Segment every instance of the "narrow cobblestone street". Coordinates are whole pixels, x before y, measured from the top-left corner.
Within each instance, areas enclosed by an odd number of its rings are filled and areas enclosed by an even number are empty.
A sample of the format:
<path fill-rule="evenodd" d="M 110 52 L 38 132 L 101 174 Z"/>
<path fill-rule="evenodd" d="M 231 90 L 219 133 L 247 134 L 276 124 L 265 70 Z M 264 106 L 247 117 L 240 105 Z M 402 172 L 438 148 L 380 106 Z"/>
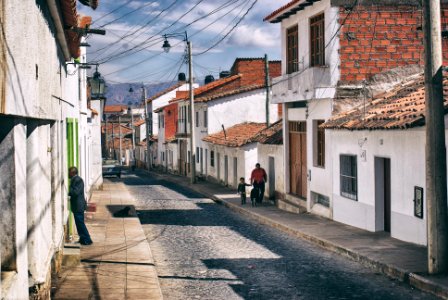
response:
<path fill-rule="evenodd" d="M 244 217 L 200 195 L 168 182 L 147 177 L 141 174 L 129 174 L 120 179 L 110 179 L 124 182 L 136 201 L 138 214 L 153 253 L 163 293 L 165 299 L 366 299 L 435 299 L 431 296 L 413 289 L 402 283 L 391 280 L 339 255 L 328 252 L 320 248 Z"/>

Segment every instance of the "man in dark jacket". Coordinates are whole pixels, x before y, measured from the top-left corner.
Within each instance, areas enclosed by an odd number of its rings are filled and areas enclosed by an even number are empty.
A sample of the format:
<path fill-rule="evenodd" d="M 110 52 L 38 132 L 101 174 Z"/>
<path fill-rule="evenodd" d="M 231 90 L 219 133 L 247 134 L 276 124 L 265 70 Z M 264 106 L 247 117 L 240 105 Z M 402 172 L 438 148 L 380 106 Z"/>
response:
<path fill-rule="evenodd" d="M 84 190 L 84 183 L 82 179 L 78 174 L 78 171 L 76 167 L 70 167 L 69 170 L 70 186 L 69 191 L 71 210 L 73 213 L 78 234 L 80 238 L 79 241 L 82 245 L 90 245 L 93 243 L 90 236 L 86 226 L 84 222 L 84 212 L 86 209 L 87 204 L 85 199 Z"/>

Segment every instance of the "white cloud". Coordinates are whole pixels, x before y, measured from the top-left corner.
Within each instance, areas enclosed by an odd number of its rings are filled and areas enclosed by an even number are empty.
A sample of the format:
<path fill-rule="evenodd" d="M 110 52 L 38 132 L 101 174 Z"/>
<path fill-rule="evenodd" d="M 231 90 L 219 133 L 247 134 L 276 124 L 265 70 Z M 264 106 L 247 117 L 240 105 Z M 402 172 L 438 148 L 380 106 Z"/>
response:
<path fill-rule="evenodd" d="M 250 25 L 242 25 L 237 27 L 230 37 L 228 41 L 229 44 L 238 46 L 247 47 L 272 47 L 278 45 L 278 41 L 275 36 L 266 31 L 256 26 Z"/>

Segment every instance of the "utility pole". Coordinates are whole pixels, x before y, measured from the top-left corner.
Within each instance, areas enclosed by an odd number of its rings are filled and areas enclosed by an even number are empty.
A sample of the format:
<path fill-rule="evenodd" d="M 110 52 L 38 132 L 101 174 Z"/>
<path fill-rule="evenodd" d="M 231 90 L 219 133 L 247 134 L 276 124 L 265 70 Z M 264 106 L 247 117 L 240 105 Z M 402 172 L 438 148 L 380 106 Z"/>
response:
<path fill-rule="evenodd" d="M 146 154 L 146 162 L 147 170 L 150 170 L 151 166 L 151 159 L 152 155 L 150 153 L 150 140 L 149 140 L 152 135 L 150 131 L 150 126 L 152 126 L 152 120 L 150 124 L 148 106 L 146 102 L 146 90 L 144 85 L 142 82 L 142 98 L 145 109 L 145 113 L 146 131 L 146 145 L 147 149 Z"/>
<path fill-rule="evenodd" d="M 448 271 L 448 233 L 447 196 L 446 151 L 445 141 L 443 84 L 442 63 L 442 56 L 440 0 L 423 0 L 423 20 L 425 59 L 426 138 L 426 202 L 427 220 L 428 270 L 429 274 L 439 274 Z"/>
<path fill-rule="evenodd" d="M 121 118 L 119 114 L 118 118 L 119 124 L 119 150 L 120 158 L 119 156 L 120 164 L 121 166 L 122 164 L 122 140 L 121 123 Z"/>
<path fill-rule="evenodd" d="M 266 127 L 269 127 L 270 123 L 270 114 L 269 110 L 270 100 L 270 87 L 269 68 L 269 63 L 268 56 L 269 55 L 265 54 L 265 78 L 266 98 L 266 102 L 265 106 L 266 112 Z"/>
<path fill-rule="evenodd" d="M 196 158 L 195 149 L 195 132 L 194 128 L 195 124 L 194 98 L 193 85 L 193 75 L 192 52 L 192 46 L 191 41 L 187 41 L 188 53 L 189 75 L 189 87 L 190 109 L 190 133 L 191 137 L 190 142 L 190 151 L 191 155 L 190 159 L 191 179 L 192 184 L 196 183 L 196 174 L 195 167 L 196 161 L 195 163 Z"/>

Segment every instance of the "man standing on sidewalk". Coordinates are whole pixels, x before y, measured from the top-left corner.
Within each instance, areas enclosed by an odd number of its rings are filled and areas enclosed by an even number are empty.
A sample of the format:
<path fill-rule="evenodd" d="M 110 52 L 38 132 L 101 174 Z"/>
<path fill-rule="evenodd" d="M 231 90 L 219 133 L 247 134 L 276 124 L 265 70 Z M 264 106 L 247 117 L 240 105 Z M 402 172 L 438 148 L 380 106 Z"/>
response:
<path fill-rule="evenodd" d="M 75 167 L 69 167 L 69 178 L 71 179 L 70 183 L 69 194 L 70 198 L 71 210 L 73 213 L 78 234 L 80 239 L 79 240 L 80 244 L 85 245 L 90 245 L 93 243 L 91 239 L 90 235 L 84 222 L 84 212 L 87 206 L 84 193 L 84 183 L 82 179 L 78 174 L 78 169 Z"/>
<path fill-rule="evenodd" d="M 262 168 L 261 168 L 259 163 L 257 163 L 254 170 L 252 171 L 251 176 L 251 184 L 252 184 L 254 188 L 259 190 L 259 196 L 257 200 L 257 203 L 262 203 L 262 202 L 264 195 L 265 187 L 265 183 L 267 180 L 267 176 L 266 171 Z"/>

